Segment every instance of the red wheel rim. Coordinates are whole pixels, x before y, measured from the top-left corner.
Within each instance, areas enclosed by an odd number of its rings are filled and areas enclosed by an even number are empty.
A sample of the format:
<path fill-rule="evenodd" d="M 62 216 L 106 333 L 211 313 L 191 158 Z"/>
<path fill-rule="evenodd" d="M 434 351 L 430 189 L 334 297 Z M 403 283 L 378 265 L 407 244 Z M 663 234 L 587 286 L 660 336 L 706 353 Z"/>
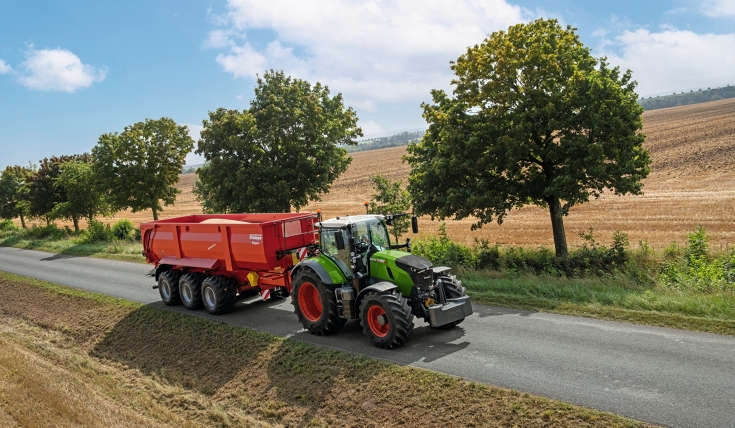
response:
<path fill-rule="evenodd" d="M 314 284 L 308 282 L 304 282 L 299 289 L 298 294 L 298 298 L 299 306 L 304 317 L 311 322 L 315 322 L 319 320 L 322 314 L 322 302 L 318 291 Z"/>
<path fill-rule="evenodd" d="M 369 326 L 374 335 L 378 337 L 384 337 L 388 334 L 390 330 L 390 326 L 388 322 L 388 317 L 386 313 L 382 307 L 375 305 L 369 308 L 367 316 Z"/>

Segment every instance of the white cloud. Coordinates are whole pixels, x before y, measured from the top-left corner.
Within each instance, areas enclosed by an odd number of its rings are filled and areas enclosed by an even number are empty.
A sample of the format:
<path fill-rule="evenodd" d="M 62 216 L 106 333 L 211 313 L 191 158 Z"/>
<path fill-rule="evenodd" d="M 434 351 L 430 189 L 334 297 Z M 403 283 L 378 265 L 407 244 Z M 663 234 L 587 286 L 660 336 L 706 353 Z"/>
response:
<path fill-rule="evenodd" d="M 379 124 L 373 121 L 359 121 L 358 125 L 362 130 L 365 137 L 369 138 L 377 134 L 380 134 L 384 132 L 383 127 Z"/>
<path fill-rule="evenodd" d="M 228 49 L 217 56 L 217 62 L 236 78 L 252 78 L 269 68 L 282 69 L 290 76 L 328 84 L 333 92 L 343 92 L 352 105 L 372 106 L 377 102 L 415 102 L 428 100 L 431 88 L 448 88 L 451 77 L 449 62 L 465 52 L 467 47 L 479 43 L 492 32 L 529 19 L 531 13 L 509 4 L 504 0 L 466 0 L 448 1 L 406 0 L 398 2 L 375 0 L 296 0 L 275 2 L 263 0 L 228 0 L 227 27 L 211 31 L 207 45 Z M 238 43 L 235 37 L 246 37 L 247 31 L 255 29 L 272 31 L 276 39 L 262 46 L 251 40 Z"/>
<path fill-rule="evenodd" d="M 635 80 L 639 83 L 637 92 L 643 96 L 668 92 L 674 90 L 693 89 L 710 86 L 714 87 L 729 84 L 735 84 L 735 52 L 732 48 L 735 44 L 735 34 L 700 34 L 689 31 L 669 30 L 653 33 L 647 30 L 641 29 L 634 31 L 625 31 L 614 40 L 613 44 L 619 49 L 618 53 L 601 53 L 607 55 L 611 64 L 620 65 L 622 69 L 631 69 Z"/>
<path fill-rule="evenodd" d="M 4 62 L 1 58 L 0 60 L 0 74 L 4 74 L 8 73 L 12 71 L 12 67 Z"/>
<path fill-rule="evenodd" d="M 731 0 L 704 0 L 702 3 L 701 12 L 706 15 L 712 17 L 735 17 L 735 1 Z"/>
<path fill-rule="evenodd" d="M 99 69 L 82 63 L 78 56 L 67 50 L 58 48 L 54 49 L 29 50 L 26 60 L 22 65 L 25 73 L 18 79 L 20 83 L 33 90 L 74 92 L 79 89 L 89 87 L 94 83 L 104 80 L 107 73 L 106 69 Z"/>

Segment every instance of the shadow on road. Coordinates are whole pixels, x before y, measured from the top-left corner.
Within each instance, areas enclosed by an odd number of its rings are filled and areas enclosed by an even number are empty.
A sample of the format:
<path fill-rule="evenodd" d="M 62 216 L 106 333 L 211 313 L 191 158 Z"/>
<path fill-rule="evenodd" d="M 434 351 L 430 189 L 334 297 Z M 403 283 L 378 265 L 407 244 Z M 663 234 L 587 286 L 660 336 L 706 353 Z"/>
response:
<path fill-rule="evenodd" d="M 482 318 L 486 317 L 508 315 L 514 315 L 526 317 L 538 313 L 538 311 L 525 310 L 509 308 L 489 306 L 483 306 L 482 308 L 474 307 L 474 314 Z"/>
<path fill-rule="evenodd" d="M 71 254 L 57 253 L 53 255 L 39 260 L 42 261 L 50 261 L 63 260 L 77 258 L 82 257 L 77 255 Z"/>

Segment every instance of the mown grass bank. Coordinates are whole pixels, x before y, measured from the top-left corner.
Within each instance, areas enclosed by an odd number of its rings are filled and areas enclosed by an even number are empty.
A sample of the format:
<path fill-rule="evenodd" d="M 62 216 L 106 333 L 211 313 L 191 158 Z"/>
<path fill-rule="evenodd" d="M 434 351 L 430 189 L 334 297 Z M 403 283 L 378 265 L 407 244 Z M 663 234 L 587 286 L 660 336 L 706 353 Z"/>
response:
<path fill-rule="evenodd" d="M 568 426 L 647 426 L 618 416 L 495 387 L 481 385 L 444 375 L 326 349 L 244 329 L 12 275 L 0 273 L 0 312 L 3 327 L 0 331 L 0 422 L 5 426 L 59 426 L 63 425 L 112 426 L 340 426 L 368 427 L 387 426 L 504 426 L 543 427 Z"/>

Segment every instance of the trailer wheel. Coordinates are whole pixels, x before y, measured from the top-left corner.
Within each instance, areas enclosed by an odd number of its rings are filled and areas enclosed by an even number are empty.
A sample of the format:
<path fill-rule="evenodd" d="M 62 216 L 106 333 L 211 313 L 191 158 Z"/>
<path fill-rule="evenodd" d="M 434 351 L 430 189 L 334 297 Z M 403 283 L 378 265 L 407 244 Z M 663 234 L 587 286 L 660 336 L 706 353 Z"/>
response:
<path fill-rule="evenodd" d="M 174 270 L 167 270 L 160 273 L 158 281 L 158 285 L 159 293 L 163 302 L 167 305 L 172 306 L 177 305 L 181 303 L 178 283 L 181 275 L 180 271 Z"/>
<path fill-rule="evenodd" d="M 386 349 L 391 349 L 404 344 L 409 339 L 414 327 L 413 320 L 413 315 L 406 299 L 395 291 L 390 294 L 369 294 L 363 298 L 360 307 L 360 317 L 364 332 L 376 346 Z"/>
<path fill-rule="evenodd" d="M 230 310 L 234 305 L 236 298 L 236 286 L 232 280 L 224 276 L 211 276 L 204 279 L 202 283 L 201 292 L 202 302 L 206 310 L 213 315 L 221 314 Z"/>
<path fill-rule="evenodd" d="M 450 276 L 445 275 L 437 277 L 443 283 L 446 298 L 448 299 L 461 297 L 466 295 L 466 289 L 462 286 L 461 281 L 456 279 L 456 276 L 452 275 Z M 462 318 L 458 320 L 445 325 L 439 326 L 435 328 L 442 329 L 450 329 L 458 325 L 466 319 Z"/>
<path fill-rule="evenodd" d="M 183 275 L 179 281 L 179 291 L 181 302 L 186 308 L 192 310 L 202 308 L 202 303 L 201 290 L 204 277 L 201 273 L 188 273 Z"/>
<path fill-rule="evenodd" d="M 333 333 L 342 328 L 346 320 L 338 315 L 337 302 L 333 287 L 325 285 L 317 275 L 308 270 L 304 270 L 298 274 L 294 280 L 294 285 L 292 291 L 292 303 L 294 307 L 294 311 L 302 325 L 314 335 L 323 335 Z"/>

